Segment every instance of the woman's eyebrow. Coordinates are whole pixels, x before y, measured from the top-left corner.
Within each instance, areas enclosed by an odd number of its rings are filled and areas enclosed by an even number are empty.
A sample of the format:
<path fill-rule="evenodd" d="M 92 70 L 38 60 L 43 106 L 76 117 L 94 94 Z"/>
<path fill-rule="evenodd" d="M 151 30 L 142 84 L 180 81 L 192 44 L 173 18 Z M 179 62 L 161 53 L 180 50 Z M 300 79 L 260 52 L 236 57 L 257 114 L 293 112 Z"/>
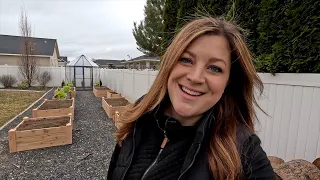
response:
<path fill-rule="evenodd" d="M 226 65 L 226 63 L 223 59 L 215 57 L 212 57 L 208 60 L 211 62 L 220 62 L 220 61 Z M 194 58 L 196 58 L 196 54 L 189 50 L 185 50 L 185 54 L 186 53 L 193 57 Z"/>

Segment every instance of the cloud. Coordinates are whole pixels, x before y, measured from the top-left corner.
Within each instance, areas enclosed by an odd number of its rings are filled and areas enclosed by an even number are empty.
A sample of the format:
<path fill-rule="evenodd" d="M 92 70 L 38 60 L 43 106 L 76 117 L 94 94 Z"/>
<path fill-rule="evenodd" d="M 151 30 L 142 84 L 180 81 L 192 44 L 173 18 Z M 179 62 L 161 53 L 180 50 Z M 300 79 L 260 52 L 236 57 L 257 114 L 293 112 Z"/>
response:
<path fill-rule="evenodd" d="M 4 34 L 19 35 L 19 18 L 21 6 L 24 5 L 33 28 L 33 35 L 37 37 L 50 38 L 57 39 L 60 52 L 60 54 L 72 57 L 77 57 L 83 54 L 90 58 L 121 59 L 127 58 L 127 54 L 133 57 L 143 54 L 137 50 L 135 40 L 132 34 L 133 22 L 142 20 L 144 15 L 143 11 L 146 0 L 48 0 L 44 1 L 32 0 L 25 1 L 17 0 L 4 1 L 0 0 L 0 33 Z"/>

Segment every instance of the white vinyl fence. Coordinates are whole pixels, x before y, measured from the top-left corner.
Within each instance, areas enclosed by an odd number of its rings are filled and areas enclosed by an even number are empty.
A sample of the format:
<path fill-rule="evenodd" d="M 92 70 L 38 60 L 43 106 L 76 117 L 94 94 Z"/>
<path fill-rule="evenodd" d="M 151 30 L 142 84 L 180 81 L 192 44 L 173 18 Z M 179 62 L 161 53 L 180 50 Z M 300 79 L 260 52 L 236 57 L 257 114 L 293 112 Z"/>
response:
<path fill-rule="evenodd" d="M 60 86 L 62 81 L 64 80 L 65 82 L 72 81 L 72 79 L 68 79 L 68 75 L 66 74 L 70 71 L 74 72 L 72 68 L 71 70 L 67 68 L 69 67 L 39 67 L 39 73 L 44 72 L 42 71 L 47 71 L 51 72 L 52 76 L 52 80 L 46 85 L 49 87 L 55 87 Z M 0 65 L 0 76 L 3 75 L 12 75 L 16 78 L 18 82 L 13 86 L 15 86 L 22 81 L 21 75 L 19 70 L 19 66 Z M 93 82 L 98 81 L 99 79 L 99 71 L 103 72 L 103 69 L 93 68 Z M 84 71 L 85 76 L 90 76 L 90 68 L 85 68 Z M 85 78 L 86 84 L 90 84 L 90 80 Z M 34 85 L 39 85 L 37 81 L 35 80 L 33 84 Z M 0 83 L 0 88 L 4 88 L 3 87 Z M 81 81 L 76 83 L 81 84 Z M 75 80 L 78 81 L 78 79 Z M 82 73 L 81 76 L 82 78 Z"/>
<path fill-rule="evenodd" d="M 65 78 L 65 68 L 63 67 L 39 67 L 39 72 L 45 71 L 46 70 L 52 73 L 52 80 L 46 85 L 50 87 L 56 86 L 59 86 L 61 83 Z M 12 66 L 4 65 L 0 65 L 0 76 L 3 75 L 11 75 L 17 78 L 19 84 L 22 80 L 19 70 L 19 66 Z M 36 80 L 34 84 L 37 85 L 38 83 L 37 84 Z M 0 83 L 0 87 L 4 87 L 1 85 Z M 16 86 L 17 86 L 17 84 L 13 85 Z"/>
<path fill-rule="evenodd" d="M 263 82 L 265 87 L 263 95 L 258 98 L 258 102 L 261 107 L 268 115 L 266 115 L 257 108 L 258 118 L 256 125 L 256 131 L 262 142 L 262 146 L 268 155 L 277 156 L 282 158 L 286 161 L 294 159 L 304 159 L 311 161 L 320 156 L 320 74 L 277 74 L 273 76 L 269 74 L 259 74 Z M 123 70 L 101 69 L 100 74 L 104 84 L 120 93 L 124 96 L 133 101 L 140 97 L 148 91 L 157 75 L 157 71 L 145 70 Z"/>
<path fill-rule="evenodd" d="M 256 124 L 256 131 L 262 142 L 262 146 L 268 155 L 277 156 L 287 161 L 294 159 L 304 159 L 311 161 L 320 156 L 320 74 L 277 74 L 273 76 L 269 74 L 259 74 L 263 82 L 265 87 L 263 95 L 258 98 L 258 102 L 261 107 L 268 115 L 268 116 L 256 108 L 258 113 L 258 121 Z M 112 89 L 120 93 L 131 101 L 134 101 L 147 92 L 156 78 L 158 72 L 150 70 L 134 70 L 98 69 L 94 71 L 94 82 L 101 79 L 102 83 Z M 66 80 L 65 67 L 40 67 L 40 71 L 47 70 L 52 73 L 53 79 L 49 82 L 48 86 L 60 86 L 62 80 Z M 9 74 L 14 76 L 20 81 L 19 70 L 17 66 L 5 66 L 0 66 L 0 76 L 4 74 Z"/>

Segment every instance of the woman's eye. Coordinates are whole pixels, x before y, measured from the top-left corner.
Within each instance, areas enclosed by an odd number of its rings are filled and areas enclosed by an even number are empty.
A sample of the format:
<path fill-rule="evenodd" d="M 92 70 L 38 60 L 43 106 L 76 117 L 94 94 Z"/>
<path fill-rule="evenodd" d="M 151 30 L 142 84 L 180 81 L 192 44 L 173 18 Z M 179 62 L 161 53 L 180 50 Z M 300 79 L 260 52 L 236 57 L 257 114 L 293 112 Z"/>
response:
<path fill-rule="evenodd" d="M 185 63 L 192 63 L 191 59 L 186 58 L 182 58 L 178 61 Z"/>
<path fill-rule="evenodd" d="M 213 72 L 222 72 L 222 69 L 216 66 L 211 66 L 207 69 L 209 69 Z"/>

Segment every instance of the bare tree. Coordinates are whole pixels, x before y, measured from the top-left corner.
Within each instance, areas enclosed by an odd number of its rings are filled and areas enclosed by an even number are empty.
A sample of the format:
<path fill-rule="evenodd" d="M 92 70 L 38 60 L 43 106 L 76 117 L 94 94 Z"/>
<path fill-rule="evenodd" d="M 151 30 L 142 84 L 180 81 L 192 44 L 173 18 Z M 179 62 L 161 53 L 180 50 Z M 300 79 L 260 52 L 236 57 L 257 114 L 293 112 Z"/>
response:
<path fill-rule="evenodd" d="M 28 86 L 30 87 L 36 78 L 37 76 L 37 63 L 35 55 L 34 57 L 36 50 L 36 45 L 31 36 L 32 32 L 31 25 L 28 19 L 26 12 L 24 8 L 21 9 L 20 22 L 20 32 L 22 37 L 21 46 L 21 57 L 19 61 L 18 60 L 19 69 L 23 79 L 27 82 Z"/>

